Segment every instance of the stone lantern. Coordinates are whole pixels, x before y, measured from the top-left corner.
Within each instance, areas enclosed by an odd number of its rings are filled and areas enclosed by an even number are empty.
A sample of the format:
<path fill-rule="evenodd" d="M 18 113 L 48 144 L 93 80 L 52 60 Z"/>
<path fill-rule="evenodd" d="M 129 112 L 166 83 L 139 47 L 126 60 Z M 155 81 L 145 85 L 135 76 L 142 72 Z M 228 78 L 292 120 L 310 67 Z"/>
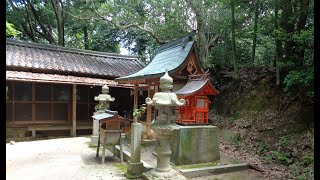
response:
<path fill-rule="evenodd" d="M 158 111 L 158 115 L 153 126 L 155 132 L 157 137 L 157 167 L 143 174 L 144 177 L 148 179 L 185 179 L 185 177 L 181 175 L 178 175 L 176 171 L 170 167 L 170 156 L 171 154 L 170 141 L 174 131 L 178 129 L 178 125 L 174 123 L 176 119 L 175 112 L 175 106 L 181 106 L 185 104 L 185 100 L 183 99 L 178 100 L 177 95 L 171 92 L 173 80 L 168 74 L 167 70 L 165 75 L 160 78 L 160 88 L 162 92 L 158 92 L 154 94 L 153 98 L 146 98 L 146 104 L 155 106 L 155 110 Z"/>
<path fill-rule="evenodd" d="M 110 102 L 112 102 L 116 99 L 113 97 L 112 97 L 108 94 L 109 92 L 109 87 L 106 85 L 105 84 L 102 88 L 102 94 L 98 94 L 100 95 L 94 97 L 95 102 L 96 101 L 100 101 L 99 102 L 95 107 L 95 111 L 96 110 L 93 114 L 94 115 L 100 114 L 106 112 L 104 111 L 110 108 Z M 97 145 L 98 141 L 99 131 L 99 121 L 95 121 L 93 118 L 93 132 L 91 138 L 91 142 L 95 145 Z"/>

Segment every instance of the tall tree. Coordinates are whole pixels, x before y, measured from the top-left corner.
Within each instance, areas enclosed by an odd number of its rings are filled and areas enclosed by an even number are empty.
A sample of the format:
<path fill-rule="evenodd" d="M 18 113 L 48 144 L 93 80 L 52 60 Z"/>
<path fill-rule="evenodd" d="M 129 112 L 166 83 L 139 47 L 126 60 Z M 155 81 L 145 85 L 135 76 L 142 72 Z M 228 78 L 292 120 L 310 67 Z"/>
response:
<path fill-rule="evenodd" d="M 220 32 L 216 29 L 214 29 L 215 24 L 214 21 L 214 16 L 218 14 L 217 13 L 215 9 L 219 6 L 218 1 L 200 1 L 186 0 L 186 2 L 191 11 L 195 14 L 195 17 L 196 29 L 198 33 L 198 43 L 200 58 L 202 61 L 205 67 L 209 67 L 209 54 L 210 48 L 212 48 L 216 42 L 220 34 Z M 208 7 L 213 7 L 211 8 Z"/>
<path fill-rule="evenodd" d="M 254 64 L 255 56 L 256 48 L 257 40 L 257 36 L 258 24 L 259 14 L 260 0 L 256 0 L 255 3 L 255 9 L 254 24 L 253 39 L 252 49 L 251 62 L 252 66 Z"/>
<path fill-rule="evenodd" d="M 276 84 L 279 85 L 280 85 L 280 62 L 279 64 L 280 56 L 280 45 L 281 47 L 280 41 L 278 35 L 278 17 L 279 7 L 278 0 L 275 0 L 275 10 L 274 23 L 275 35 L 274 33 L 275 41 L 275 48 L 276 46 L 275 55 L 275 63 L 274 63 L 276 70 Z"/>
<path fill-rule="evenodd" d="M 50 0 L 51 4 L 55 14 L 57 24 L 58 36 L 58 45 L 60 46 L 64 46 L 65 40 L 64 42 L 65 31 L 64 29 L 65 25 L 65 21 L 64 6 L 62 2 L 62 0 Z"/>
<path fill-rule="evenodd" d="M 230 4 L 231 6 L 231 36 L 232 42 L 231 40 L 232 44 L 232 55 L 234 71 L 235 71 L 236 75 L 238 74 L 238 69 L 236 59 L 236 52 L 235 35 L 235 0 L 231 0 Z"/>
<path fill-rule="evenodd" d="M 54 44 L 64 46 L 64 27 L 65 17 L 63 11 L 63 4 L 61 0 L 36 1 L 32 0 L 23 0 L 19 1 L 7 0 L 7 16 L 14 24 L 21 33 L 22 38 L 28 37 L 31 41 L 37 42 L 43 40 L 47 40 L 50 44 Z"/>

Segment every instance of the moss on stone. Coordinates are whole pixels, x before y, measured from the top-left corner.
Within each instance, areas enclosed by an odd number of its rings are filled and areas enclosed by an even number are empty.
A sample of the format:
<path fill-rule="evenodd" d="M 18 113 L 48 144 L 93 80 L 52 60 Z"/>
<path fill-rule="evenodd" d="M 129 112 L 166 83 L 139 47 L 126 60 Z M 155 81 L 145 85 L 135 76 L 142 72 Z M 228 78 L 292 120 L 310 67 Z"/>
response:
<path fill-rule="evenodd" d="M 188 169 L 199 168 L 208 167 L 217 166 L 220 161 L 213 161 L 215 162 L 205 163 L 194 164 L 186 165 L 178 166 L 175 168 L 180 169 Z"/>
<path fill-rule="evenodd" d="M 125 175 L 126 178 L 129 179 L 136 179 L 138 178 L 130 173 L 131 172 L 126 172 Z"/>
<path fill-rule="evenodd" d="M 117 169 L 120 173 L 124 173 L 127 172 L 127 165 L 125 164 L 119 163 L 115 163 L 111 165 L 113 165 L 113 166 L 117 168 Z"/>

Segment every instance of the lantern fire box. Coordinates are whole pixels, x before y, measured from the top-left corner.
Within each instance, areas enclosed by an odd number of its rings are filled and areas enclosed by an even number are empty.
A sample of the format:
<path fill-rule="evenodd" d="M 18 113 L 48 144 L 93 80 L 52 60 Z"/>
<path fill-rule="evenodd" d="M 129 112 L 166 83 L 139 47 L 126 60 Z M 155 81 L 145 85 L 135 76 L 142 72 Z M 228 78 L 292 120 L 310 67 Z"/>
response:
<path fill-rule="evenodd" d="M 219 92 L 212 84 L 209 78 L 207 73 L 200 75 L 193 75 L 189 76 L 189 79 L 186 85 L 179 90 L 175 92 L 179 98 L 184 98 L 186 102 L 184 106 L 179 106 L 179 115 L 176 121 L 177 124 L 186 125 L 204 125 L 208 124 L 208 118 L 209 106 L 210 102 L 208 96 L 211 95 L 215 95 L 219 93 Z"/>

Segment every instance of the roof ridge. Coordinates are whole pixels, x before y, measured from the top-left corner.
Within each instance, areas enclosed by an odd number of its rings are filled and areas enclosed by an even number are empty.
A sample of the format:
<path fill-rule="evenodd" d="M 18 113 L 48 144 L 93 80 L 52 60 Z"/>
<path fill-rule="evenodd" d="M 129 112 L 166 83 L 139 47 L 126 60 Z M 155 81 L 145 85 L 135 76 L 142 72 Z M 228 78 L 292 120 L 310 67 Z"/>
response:
<path fill-rule="evenodd" d="M 156 53 L 154 54 L 157 54 L 165 50 L 175 47 L 182 45 L 184 48 L 185 46 L 189 41 L 193 41 L 193 37 L 195 36 L 196 31 L 194 30 L 187 35 L 180 38 L 178 38 L 174 40 L 170 41 L 156 49 Z"/>
<path fill-rule="evenodd" d="M 138 56 L 128 55 L 124 55 L 113 53 L 109 53 L 96 51 L 79 49 L 66 47 L 56 46 L 58 45 L 44 44 L 32 42 L 23 41 L 6 38 L 6 44 L 18 45 L 27 47 L 31 47 L 36 48 L 50 50 L 58 51 L 62 51 L 72 53 L 84 54 L 87 55 L 104 57 L 123 58 L 128 58 L 124 60 L 138 59 Z"/>

